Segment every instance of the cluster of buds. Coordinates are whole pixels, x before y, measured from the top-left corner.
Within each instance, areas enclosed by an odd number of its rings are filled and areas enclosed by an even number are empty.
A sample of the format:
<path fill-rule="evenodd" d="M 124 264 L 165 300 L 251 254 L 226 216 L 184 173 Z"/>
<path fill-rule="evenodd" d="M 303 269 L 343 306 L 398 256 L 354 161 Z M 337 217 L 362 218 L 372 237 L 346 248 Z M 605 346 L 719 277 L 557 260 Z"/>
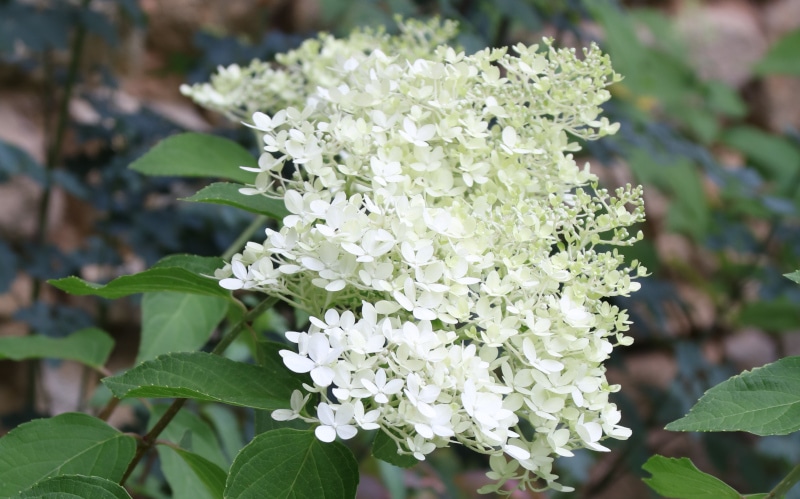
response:
<path fill-rule="evenodd" d="M 300 418 L 315 425 L 319 440 L 350 439 L 360 430 L 380 430 L 397 443 L 398 451 L 422 459 L 436 448 L 456 443 L 490 456 L 492 484 L 482 492 L 562 487 L 552 469 L 553 459 L 583 447 L 604 452 L 604 438 L 625 439 L 630 435 L 609 395 L 620 387 L 607 383 L 603 364 L 615 346 L 629 344 L 627 314 L 603 299 L 636 291 L 645 269 L 634 262 L 627 264 L 613 246 L 629 245 L 642 237 L 627 230 L 644 218 L 641 188 L 628 186 L 611 193 L 597 186 L 594 174 L 576 164 L 577 139 L 592 140 L 615 132 L 618 126 L 601 117 L 601 104 L 610 98 L 606 86 L 618 80 L 606 56 L 593 46 L 578 57 L 574 50 L 555 49 L 547 39 L 540 45 L 484 50 L 469 56 L 443 43 L 457 30 L 455 24 L 404 22 L 399 36 L 362 30 L 343 40 L 324 35 L 279 58 L 280 68 L 255 61 L 250 68 L 225 68 L 211 83 L 183 89 L 197 101 L 235 117 L 255 111 L 247 125 L 258 131 L 265 145 L 252 181 L 239 192 L 282 199 L 290 212 L 279 231 L 267 230 L 263 242 L 251 242 L 216 274 L 224 288 L 257 290 L 276 295 L 312 315 L 310 329 L 285 335 L 298 349 L 281 351 L 285 365 L 296 373 L 310 373 L 313 383 L 293 395 L 291 408 L 273 412 L 274 419 Z M 312 394 L 317 402 L 315 414 L 305 412 Z"/>

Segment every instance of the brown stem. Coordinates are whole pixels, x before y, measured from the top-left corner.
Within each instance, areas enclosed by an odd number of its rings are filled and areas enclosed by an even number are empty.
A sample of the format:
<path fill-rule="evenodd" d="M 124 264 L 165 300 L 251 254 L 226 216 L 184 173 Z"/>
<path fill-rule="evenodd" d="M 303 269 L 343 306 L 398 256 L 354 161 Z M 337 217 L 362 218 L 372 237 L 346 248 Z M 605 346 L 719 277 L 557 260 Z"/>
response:
<path fill-rule="evenodd" d="M 124 485 L 142 458 L 153 446 L 158 437 L 184 405 L 188 399 L 176 398 L 155 425 L 143 438 L 138 444 L 136 452 L 121 480 L 119 485 Z M 220 356 L 225 350 L 247 325 L 267 310 L 273 307 L 279 299 L 272 297 L 263 301 L 251 310 L 236 324 L 231 325 L 211 353 Z"/>

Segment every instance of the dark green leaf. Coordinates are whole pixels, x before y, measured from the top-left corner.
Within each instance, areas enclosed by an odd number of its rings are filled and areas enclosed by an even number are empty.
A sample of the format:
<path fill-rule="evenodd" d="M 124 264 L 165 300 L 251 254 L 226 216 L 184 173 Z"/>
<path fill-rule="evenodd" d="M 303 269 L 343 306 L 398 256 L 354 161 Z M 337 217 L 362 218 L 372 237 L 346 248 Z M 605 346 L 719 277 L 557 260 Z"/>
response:
<path fill-rule="evenodd" d="M 412 455 L 406 454 L 399 454 L 396 442 L 383 431 L 378 431 L 373 442 L 372 451 L 373 456 L 381 460 L 402 468 L 408 468 L 420 462 Z"/>
<path fill-rule="evenodd" d="M 787 34 L 775 43 L 761 61 L 759 61 L 755 67 L 755 72 L 760 75 L 775 73 L 793 75 L 800 75 L 800 56 L 800 28 Z"/>
<path fill-rule="evenodd" d="M 94 328 L 88 328 L 77 331 L 64 338 L 52 338 L 39 335 L 31 335 L 19 337 L 0 337 L 0 359 L 21 360 L 25 359 L 42 358 L 73 360 L 94 368 L 99 368 L 104 365 L 114 345 L 114 340 L 104 331 Z"/>
<path fill-rule="evenodd" d="M 666 497 L 677 499 L 741 499 L 741 495 L 722 481 L 713 476 L 698 470 L 688 458 L 668 458 L 658 455 L 654 455 L 643 466 L 644 470 L 650 473 L 653 477 L 643 479 L 646 484 L 660 494 Z"/>
<path fill-rule="evenodd" d="M 142 302 L 142 323 L 141 340 L 136 363 L 152 359 L 164 353 L 196 350 L 204 345 L 227 311 L 228 301 L 217 297 L 167 292 L 158 292 L 154 293 L 145 293 Z"/>
<path fill-rule="evenodd" d="M 779 332 L 783 332 L 800 327 L 800 307 L 796 304 L 788 300 L 778 300 L 770 302 L 754 302 L 745 304 L 742 308 L 737 317 L 737 323 L 741 325 L 757 327 L 768 331 Z"/>
<path fill-rule="evenodd" d="M 211 296 L 230 297 L 230 292 L 219 286 L 217 279 L 205 277 L 185 269 L 174 267 L 154 267 L 143 272 L 132 275 L 122 276 L 104 285 L 89 282 L 74 276 L 55 280 L 48 280 L 49 284 L 68 293 L 76 295 L 93 295 L 111 299 L 115 299 L 133 294 L 162 291 L 170 291 Z"/>
<path fill-rule="evenodd" d="M 731 378 L 709 389 L 686 416 L 667 425 L 666 429 L 673 431 L 745 431 L 762 436 L 766 435 L 787 434 L 800 429 L 800 356 L 782 358 L 778 361 Z"/>
<path fill-rule="evenodd" d="M 95 499 L 130 499 L 131 497 L 123 487 L 107 479 L 94 476 L 74 475 L 63 475 L 49 478 L 39 482 L 32 487 L 15 496 L 15 499 Z"/>
<path fill-rule="evenodd" d="M 289 429 L 280 429 L 258 435 L 241 451 L 232 464 L 225 490 L 225 498 L 245 499 L 250 498 L 259 499 L 267 497 L 274 499 L 303 498 L 328 499 L 354 499 L 359 479 L 358 465 L 350 450 L 338 442 L 324 443 L 318 440 L 312 431 L 304 431 Z"/>
<path fill-rule="evenodd" d="M 254 183 L 255 173 L 242 170 L 239 166 L 257 167 L 257 160 L 244 148 L 231 140 L 212 135 L 197 133 L 184 133 L 169 137 L 161 141 L 148 152 L 134 162 L 130 167 L 139 172 L 147 175 L 222 178 L 242 183 Z"/>
<path fill-rule="evenodd" d="M 727 130 L 721 138 L 724 143 L 741 151 L 754 163 L 772 179 L 781 182 L 785 182 L 791 179 L 800 166 L 800 150 L 791 142 L 779 136 L 772 135 L 756 128 L 747 126 L 739 126 Z"/>
<path fill-rule="evenodd" d="M 301 388 L 301 382 L 287 369 L 271 369 L 235 361 L 216 355 L 199 352 L 184 352 L 164 355 L 136 366 L 124 374 L 103 379 L 103 383 L 119 398 L 142 397 L 179 397 L 218 402 L 241 406 L 272 410 L 280 408 L 288 408 L 292 390 Z"/>
<path fill-rule="evenodd" d="M 223 267 L 224 261 L 218 257 L 205 257 L 187 254 L 177 254 L 164 257 L 150 268 L 181 268 L 197 274 L 206 275 L 213 275 L 215 270 Z"/>
<path fill-rule="evenodd" d="M 201 202 L 228 205 L 257 214 L 264 215 L 277 220 L 281 220 L 290 213 L 285 207 L 283 201 L 269 198 L 259 195 L 246 195 L 239 193 L 240 184 L 224 183 L 213 183 L 198 192 L 192 196 L 187 198 L 183 198 L 184 201 Z"/>
<path fill-rule="evenodd" d="M 15 428 L 0 440 L 0 497 L 10 496 L 28 488 L 41 480 L 54 476 L 75 474 L 90 475 L 118 482 L 134 454 L 136 445 L 134 437 L 125 435 L 98 419 L 84 414 L 66 413 L 52 418 L 35 420 Z"/>

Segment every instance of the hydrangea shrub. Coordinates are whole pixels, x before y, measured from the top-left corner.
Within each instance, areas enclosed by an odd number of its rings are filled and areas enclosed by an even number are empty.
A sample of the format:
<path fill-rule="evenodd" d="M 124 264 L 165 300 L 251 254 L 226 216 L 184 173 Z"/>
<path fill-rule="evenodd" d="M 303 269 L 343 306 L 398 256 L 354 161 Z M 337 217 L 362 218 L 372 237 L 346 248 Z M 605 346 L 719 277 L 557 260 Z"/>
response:
<path fill-rule="evenodd" d="M 278 58 L 278 67 L 257 60 L 247 67 L 224 67 L 207 83 L 181 89 L 202 105 L 247 122 L 264 143 L 252 184 L 240 188 L 240 195 L 281 199 L 290 213 L 279 230 L 266 230 L 266 238 L 250 242 L 215 274 L 224 289 L 268 292 L 311 314 L 310 329 L 285 333 L 297 349 L 280 351 L 285 366 L 295 373 L 309 373 L 313 382 L 293 394 L 290 409 L 273 411 L 275 420 L 301 419 L 316 425 L 315 434 L 322 442 L 352 438 L 361 430 L 379 430 L 395 442 L 398 452 L 422 460 L 436 448 L 458 443 L 490 457 L 492 484 L 481 492 L 550 488 L 563 489 L 552 470 L 553 459 L 581 448 L 605 452 L 604 438 L 625 439 L 630 435 L 609 395 L 620 388 L 607 382 L 603 364 L 615 346 L 630 344 L 628 315 L 605 299 L 634 292 L 645 269 L 612 249 L 641 239 L 627 230 L 643 219 L 642 188 L 627 186 L 610 193 L 598 187 L 596 176 L 575 161 L 582 140 L 596 140 L 619 128 L 601 116 L 601 105 L 611 97 L 605 87 L 621 79 L 595 45 L 582 52 L 555 48 L 548 39 L 540 45 L 485 50 L 469 55 L 447 44 L 457 32 L 455 23 L 405 21 L 398 36 L 364 29 L 343 40 L 325 34 Z"/>

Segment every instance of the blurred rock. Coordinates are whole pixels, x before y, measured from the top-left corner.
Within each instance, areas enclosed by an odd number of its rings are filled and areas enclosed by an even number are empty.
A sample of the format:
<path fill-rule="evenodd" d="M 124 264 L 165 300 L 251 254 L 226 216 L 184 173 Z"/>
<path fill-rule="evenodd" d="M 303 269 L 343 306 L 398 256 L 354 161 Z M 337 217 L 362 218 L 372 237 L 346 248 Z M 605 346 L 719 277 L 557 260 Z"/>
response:
<path fill-rule="evenodd" d="M 724 339 L 724 348 L 727 359 L 734 363 L 741 370 L 747 370 L 773 362 L 778 359 L 778 354 L 775 339 L 762 331 L 755 329 L 744 329 Z"/>
<path fill-rule="evenodd" d="M 676 26 L 688 48 L 690 61 L 701 78 L 720 80 L 738 88 L 750 79 L 752 65 L 762 58 L 767 49 L 767 40 L 759 25 L 760 17 L 756 8 L 743 0 L 721 2 L 682 2 L 676 14 Z"/>

